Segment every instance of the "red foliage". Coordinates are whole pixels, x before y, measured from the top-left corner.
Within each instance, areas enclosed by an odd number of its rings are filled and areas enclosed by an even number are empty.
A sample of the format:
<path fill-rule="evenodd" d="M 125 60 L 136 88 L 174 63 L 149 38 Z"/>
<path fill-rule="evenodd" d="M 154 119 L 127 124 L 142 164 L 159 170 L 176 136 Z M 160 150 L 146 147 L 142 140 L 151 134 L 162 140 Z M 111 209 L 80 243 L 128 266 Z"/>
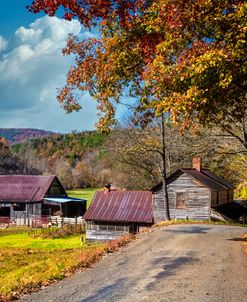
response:
<path fill-rule="evenodd" d="M 116 124 L 115 112 L 116 106 L 125 95 L 136 98 L 140 105 L 136 112 L 135 121 L 141 121 L 140 116 L 143 111 L 144 125 L 149 122 L 154 112 L 158 117 L 164 112 L 168 113 L 172 122 L 176 124 L 181 121 L 184 129 L 198 122 L 204 125 L 208 123 L 218 124 L 227 132 L 232 127 L 233 119 L 238 123 L 246 120 L 246 8 L 243 1 L 235 0 L 208 1 L 204 0 L 163 0 L 157 1 L 147 0 L 34 0 L 28 10 L 35 13 L 42 11 L 52 16 L 61 13 L 61 7 L 64 11 L 63 18 L 70 20 L 75 18 L 88 28 L 97 25 L 101 38 L 80 40 L 80 37 L 71 37 L 63 54 L 73 54 L 77 60 L 68 73 L 66 86 L 59 91 L 58 100 L 67 112 L 76 111 L 82 109 L 75 92 L 89 93 L 98 103 L 99 117 L 98 128 L 104 132 L 108 132 L 110 127 Z M 239 140 L 246 147 L 246 132 Z M 244 129 L 241 124 L 239 129 Z"/>
<path fill-rule="evenodd" d="M 95 22 L 99 21 L 103 24 L 107 23 L 107 20 L 111 18 L 114 15 L 119 17 L 120 25 L 128 27 L 130 21 L 135 15 L 135 14 L 140 8 L 145 7 L 148 1 L 140 0 L 134 0 L 130 1 L 126 0 L 83 0 L 34 0 L 30 6 L 28 6 L 28 10 L 35 13 L 42 11 L 50 16 L 54 16 L 60 7 L 63 7 L 64 11 L 63 17 L 68 20 L 70 20 L 77 17 L 84 26 L 89 27 L 96 24 Z"/>

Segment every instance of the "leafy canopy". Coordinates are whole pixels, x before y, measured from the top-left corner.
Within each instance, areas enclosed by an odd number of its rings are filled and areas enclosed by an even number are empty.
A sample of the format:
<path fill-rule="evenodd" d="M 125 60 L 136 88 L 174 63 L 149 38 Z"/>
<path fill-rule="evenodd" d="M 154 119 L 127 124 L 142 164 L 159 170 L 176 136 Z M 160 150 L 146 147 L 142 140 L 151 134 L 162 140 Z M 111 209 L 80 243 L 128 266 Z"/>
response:
<path fill-rule="evenodd" d="M 221 124 L 226 130 L 230 130 L 233 121 L 242 121 L 240 127 L 243 132 L 241 139 L 247 143 L 246 121 L 247 103 L 247 60 L 246 56 L 247 16 L 247 1 L 225 0 L 163 0 L 157 1 L 139 0 L 135 1 L 107 0 L 55 0 L 35 0 L 29 9 L 34 12 L 44 11 L 50 15 L 54 15 L 61 5 L 64 9 L 64 18 L 68 19 L 77 18 L 85 27 L 98 26 L 101 37 L 90 38 L 82 40 L 78 37 L 70 36 L 67 47 L 63 50 L 65 55 L 75 54 L 76 62 L 71 68 L 67 76 L 67 83 L 60 91 L 58 99 L 66 111 L 78 110 L 82 107 L 75 91 L 88 92 L 98 101 L 98 108 L 102 114 L 97 125 L 101 130 L 106 131 L 115 123 L 115 107 L 122 97 L 127 95 L 138 100 L 139 104 L 136 110 L 136 118 L 148 121 L 154 114 L 159 115 L 163 112 L 169 112 L 171 118 L 175 123 L 181 119 L 184 127 L 190 126 L 195 120 L 203 124 L 210 122 Z"/>

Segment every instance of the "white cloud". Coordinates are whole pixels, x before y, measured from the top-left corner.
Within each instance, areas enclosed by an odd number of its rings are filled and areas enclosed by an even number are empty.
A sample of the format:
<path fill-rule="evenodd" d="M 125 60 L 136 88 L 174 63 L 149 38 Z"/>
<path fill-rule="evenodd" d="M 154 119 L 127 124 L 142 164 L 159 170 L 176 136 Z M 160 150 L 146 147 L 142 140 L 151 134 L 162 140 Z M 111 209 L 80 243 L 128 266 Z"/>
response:
<path fill-rule="evenodd" d="M 88 32 L 83 32 L 80 23 L 75 20 L 69 22 L 55 17 L 46 17 L 37 20 L 30 24 L 28 28 L 22 27 L 18 28 L 8 44 L 5 38 L 0 37 L 0 127 L 10 126 L 13 127 L 36 127 L 60 131 L 68 131 L 72 129 L 93 128 L 96 121 L 96 112 L 95 105 L 89 96 L 84 97 L 85 105 L 82 104 L 85 110 L 71 115 L 66 115 L 64 111 L 60 108 L 56 98 L 57 89 L 64 85 L 66 74 L 72 62 L 72 58 L 63 56 L 61 52 L 62 48 L 66 45 L 66 40 L 69 33 L 88 36 Z"/>
<path fill-rule="evenodd" d="M 8 42 L 5 38 L 0 35 L 0 52 L 6 49 L 7 48 Z"/>

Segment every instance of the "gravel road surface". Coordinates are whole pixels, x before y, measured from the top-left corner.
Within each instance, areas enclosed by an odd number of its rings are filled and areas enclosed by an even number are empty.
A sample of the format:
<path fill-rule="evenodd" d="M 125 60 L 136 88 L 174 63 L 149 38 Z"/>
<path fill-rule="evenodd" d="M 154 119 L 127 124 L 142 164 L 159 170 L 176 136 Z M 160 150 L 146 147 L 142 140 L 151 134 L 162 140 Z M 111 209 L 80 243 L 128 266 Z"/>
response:
<path fill-rule="evenodd" d="M 153 301 L 174 302 L 247 302 L 247 257 L 244 253 L 241 242 L 235 238 L 247 230 L 246 228 L 210 225 L 175 225 L 155 230 L 148 234 L 141 235 L 139 239 L 133 242 L 116 253 L 105 256 L 101 261 L 92 267 L 74 275 L 73 276 L 33 294 L 22 297 L 22 302 L 85 302 L 108 301 L 125 302 L 142 301 L 149 302 Z"/>

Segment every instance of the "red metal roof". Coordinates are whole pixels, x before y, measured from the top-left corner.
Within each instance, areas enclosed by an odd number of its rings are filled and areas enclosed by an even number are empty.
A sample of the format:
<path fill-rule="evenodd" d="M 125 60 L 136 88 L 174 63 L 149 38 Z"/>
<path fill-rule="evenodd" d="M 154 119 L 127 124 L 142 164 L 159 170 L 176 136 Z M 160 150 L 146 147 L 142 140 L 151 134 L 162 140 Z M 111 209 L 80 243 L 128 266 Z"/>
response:
<path fill-rule="evenodd" d="M 148 191 L 112 191 L 108 192 L 104 191 L 97 191 L 94 195 L 92 202 L 88 210 L 84 216 L 86 220 L 104 221 L 113 222 L 131 222 L 148 223 L 152 223 L 153 216 L 152 207 L 152 193 Z"/>
<path fill-rule="evenodd" d="M 0 175 L 0 201 L 11 202 L 11 201 L 18 202 L 22 202 L 41 201 L 51 185 L 56 176 L 46 176 L 16 175 Z"/>

